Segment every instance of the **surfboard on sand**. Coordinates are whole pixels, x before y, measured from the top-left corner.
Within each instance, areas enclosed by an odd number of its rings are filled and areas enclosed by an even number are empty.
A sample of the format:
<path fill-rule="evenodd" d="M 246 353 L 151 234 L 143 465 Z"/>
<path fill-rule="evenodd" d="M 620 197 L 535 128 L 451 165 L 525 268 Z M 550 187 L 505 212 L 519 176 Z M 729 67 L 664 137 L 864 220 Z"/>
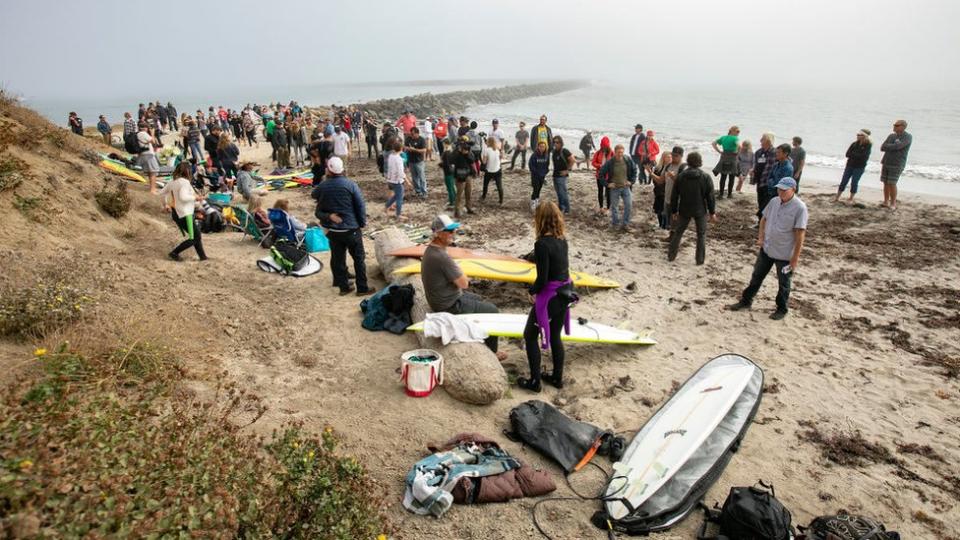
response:
<path fill-rule="evenodd" d="M 471 278 L 486 279 L 508 282 L 526 283 L 531 284 L 536 281 L 536 267 L 533 263 L 486 259 L 461 259 L 457 262 L 464 274 Z M 579 272 L 570 271 L 570 276 L 575 286 L 582 287 L 609 288 L 618 288 L 620 283 Z M 421 263 L 417 262 L 395 270 L 396 273 L 407 274 L 421 273 Z"/>
<path fill-rule="evenodd" d="M 114 173 L 121 175 L 125 177 L 145 184 L 147 181 L 142 175 L 131 169 L 119 162 L 108 158 L 104 158 L 99 163 L 100 167 Z"/>
<path fill-rule="evenodd" d="M 734 427 L 752 418 L 752 412 L 748 415 L 743 411 L 755 410 L 762 384 L 762 371 L 749 360 L 737 355 L 727 354 L 714 359 L 698 370 L 642 428 L 627 448 L 621 460 L 614 464 L 612 478 L 606 489 L 605 509 L 611 519 L 620 520 L 631 514 L 630 508 L 639 509 L 654 496 L 665 497 L 657 492 L 681 470 L 686 470 L 687 462 L 696 452 L 699 457 L 693 464 L 710 466 L 711 452 L 718 454 L 729 447 L 724 443 L 718 445 L 716 437 L 735 439 L 739 430 Z M 686 472 L 675 481 L 680 485 L 687 483 L 696 484 L 699 475 Z M 722 431 L 717 429 L 722 421 L 725 427 Z M 711 437 L 711 444 L 703 444 Z M 678 491 L 664 488 L 665 492 Z M 629 501 L 630 507 L 623 503 Z"/>
<path fill-rule="evenodd" d="M 529 262 L 522 259 L 506 255 L 496 254 L 490 252 L 454 247 L 447 247 L 446 250 L 449 256 L 454 259 L 481 259 L 510 261 L 524 263 Z M 388 254 L 395 257 L 422 258 L 427 245 L 423 244 L 394 250 Z"/>
<path fill-rule="evenodd" d="M 648 336 L 627 330 L 620 329 L 590 321 L 580 324 L 578 320 L 571 319 L 571 335 L 561 332 L 562 342 L 594 343 L 632 345 L 653 345 L 657 342 Z M 518 338 L 522 338 L 528 315 L 524 314 L 489 313 L 485 314 L 462 314 L 456 316 L 471 322 L 482 328 L 491 336 Z M 406 331 L 423 332 L 423 320 L 408 327 Z"/>

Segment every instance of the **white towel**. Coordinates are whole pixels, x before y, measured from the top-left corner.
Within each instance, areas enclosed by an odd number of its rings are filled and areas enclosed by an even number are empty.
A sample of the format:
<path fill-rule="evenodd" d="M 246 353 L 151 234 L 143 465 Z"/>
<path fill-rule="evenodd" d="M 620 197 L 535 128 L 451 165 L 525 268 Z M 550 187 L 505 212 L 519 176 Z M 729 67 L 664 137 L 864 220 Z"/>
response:
<path fill-rule="evenodd" d="M 444 345 L 454 342 L 462 343 L 475 342 L 482 342 L 488 337 L 488 333 L 481 327 L 465 319 L 446 312 L 427 313 L 423 324 L 424 334 L 428 337 L 439 337 Z"/>

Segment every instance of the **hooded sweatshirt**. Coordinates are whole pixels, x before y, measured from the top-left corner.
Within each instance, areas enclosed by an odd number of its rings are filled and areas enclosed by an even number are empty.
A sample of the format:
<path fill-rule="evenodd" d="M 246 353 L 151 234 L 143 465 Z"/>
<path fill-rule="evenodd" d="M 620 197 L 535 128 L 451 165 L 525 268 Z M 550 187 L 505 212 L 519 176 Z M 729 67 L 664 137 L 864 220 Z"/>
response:
<path fill-rule="evenodd" d="M 599 169 L 602 167 L 606 160 L 613 156 L 613 151 L 611 148 L 611 143 L 609 137 L 605 136 L 601 138 L 599 150 L 595 153 L 592 159 L 592 164 L 598 179 L 599 177 Z"/>

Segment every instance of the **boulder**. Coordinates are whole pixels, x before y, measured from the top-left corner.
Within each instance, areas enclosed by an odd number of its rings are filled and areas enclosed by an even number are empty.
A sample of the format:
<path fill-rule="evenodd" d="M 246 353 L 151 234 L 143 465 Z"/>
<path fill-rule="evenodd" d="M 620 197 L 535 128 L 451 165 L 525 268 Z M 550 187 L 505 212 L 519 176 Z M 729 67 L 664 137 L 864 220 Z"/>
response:
<path fill-rule="evenodd" d="M 503 396 L 508 386 L 506 373 L 494 354 L 482 343 L 452 343 L 445 346 L 436 338 L 427 338 L 421 333 L 416 333 L 421 346 L 438 351 L 444 358 L 444 381 L 443 388 L 454 398 L 463 402 L 478 405 L 485 405 L 495 401 Z M 374 238 L 375 255 L 385 279 L 392 283 L 413 285 L 416 291 L 415 303 L 411 313 L 413 321 L 423 320 L 429 309 L 425 298 L 421 280 L 418 274 L 409 275 L 393 274 L 396 269 L 418 261 L 415 259 L 394 257 L 389 255 L 392 250 L 412 246 L 413 242 L 399 229 L 392 227 L 378 233 Z"/>

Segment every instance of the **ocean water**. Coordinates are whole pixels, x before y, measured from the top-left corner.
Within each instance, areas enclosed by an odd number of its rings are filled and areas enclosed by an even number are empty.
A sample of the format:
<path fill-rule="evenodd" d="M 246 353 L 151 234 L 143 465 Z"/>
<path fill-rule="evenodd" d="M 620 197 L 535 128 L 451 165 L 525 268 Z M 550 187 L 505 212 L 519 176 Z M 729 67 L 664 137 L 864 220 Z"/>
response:
<path fill-rule="evenodd" d="M 242 109 L 246 104 L 297 101 L 302 105 L 309 106 L 354 103 L 428 93 L 441 93 L 486 88 L 511 84 L 513 81 L 437 81 L 421 83 L 350 84 L 252 88 L 219 93 L 197 94 L 187 92 L 177 95 L 124 96 L 77 99 L 50 99 L 23 97 L 23 103 L 39 112 L 55 124 L 66 127 L 69 112 L 74 111 L 84 120 L 84 126 L 96 126 L 99 114 L 104 114 L 112 125 L 122 122 L 124 112 L 136 113 L 139 104 L 159 100 L 163 103 L 172 102 L 180 113 L 194 114 L 198 108 L 206 113 L 209 106 Z"/>
<path fill-rule="evenodd" d="M 762 132 L 774 132 L 777 144 L 788 142 L 794 136 L 802 136 L 808 166 L 835 171 L 838 179 L 846 161 L 844 154 L 860 128 L 871 129 L 874 146 L 865 177 L 879 175 L 881 153 L 879 148 L 897 118 L 906 119 L 913 140 L 904 177 L 922 179 L 928 192 L 939 184 L 952 193 L 960 192 L 960 93 L 937 90 L 903 92 L 871 89 L 858 91 L 791 88 L 706 88 L 668 89 L 655 87 L 634 87 L 599 83 L 586 88 L 555 95 L 500 104 L 472 107 L 466 114 L 489 130 L 490 120 L 498 117 L 501 126 L 511 137 L 521 119 L 530 128 L 544 112 L 554 133 L 564 136 L 566 146 L 575 150 L 586 129 L 592 131 L 597 146 L 602 135 L 610 136 L 614 144 L 628 142 L 636 122 L 654 131 L 663 151 L 678 143 L 688 151 L 700 150 L 707 164 L 713 164 L 716 155 L 709 144 L 735 124 L 741 128 L 741 138 L 750 139 L 756 149 Z"/>

